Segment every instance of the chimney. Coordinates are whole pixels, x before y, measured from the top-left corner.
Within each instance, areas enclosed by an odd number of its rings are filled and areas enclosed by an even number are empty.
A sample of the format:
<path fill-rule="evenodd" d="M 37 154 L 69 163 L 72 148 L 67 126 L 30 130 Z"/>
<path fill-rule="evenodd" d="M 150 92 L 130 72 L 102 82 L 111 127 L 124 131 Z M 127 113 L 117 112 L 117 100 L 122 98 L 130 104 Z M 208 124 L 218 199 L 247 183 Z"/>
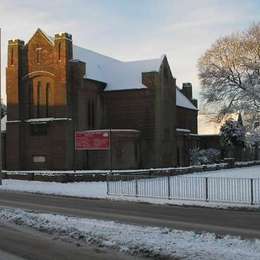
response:
<path fill-rule="evenodd" d="M 183 83 L 182 89 L 181 91 L 191 102 L 192 100 L 192 84 L 190 83 Z"/>

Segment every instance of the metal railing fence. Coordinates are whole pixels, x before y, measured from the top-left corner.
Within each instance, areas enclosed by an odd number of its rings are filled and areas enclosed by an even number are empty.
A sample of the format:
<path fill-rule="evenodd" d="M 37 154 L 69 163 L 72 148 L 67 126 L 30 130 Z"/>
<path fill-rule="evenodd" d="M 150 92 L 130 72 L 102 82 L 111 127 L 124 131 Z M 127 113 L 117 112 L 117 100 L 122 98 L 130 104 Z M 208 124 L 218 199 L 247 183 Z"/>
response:
<path fill-rule="evenodd" d="M 115 175 L 107 175 L 107 191 L 108 195 L 113 195 L 130 196 L 150 198 L 181 200 L 206 201 L 209 202 L 221 202 L 239 204 L 252 204 L 250 205 L 260 204 L 260 178 L 235 178 L 188 176 L 163 176 L 133 175 Z"/>

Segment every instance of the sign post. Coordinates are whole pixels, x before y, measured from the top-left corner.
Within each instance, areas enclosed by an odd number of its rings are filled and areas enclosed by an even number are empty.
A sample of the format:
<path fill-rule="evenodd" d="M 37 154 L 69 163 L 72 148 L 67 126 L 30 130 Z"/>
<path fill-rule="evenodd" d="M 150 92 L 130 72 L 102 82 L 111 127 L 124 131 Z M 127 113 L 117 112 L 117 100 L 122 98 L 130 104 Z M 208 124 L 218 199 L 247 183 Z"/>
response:
<path fill-rule="evenodd" d="M 109 132 L 110 136 L 109 134 L 110 140 L 110 174 L 112 174 L 112 164 L 113 166 L 112 157 L 112 132 L 111 127 Z"/>
<path fill-rule="evenodd" d="M 1 37 L 2 31 L 0 27 L 0 110 L 1 114 L 0 119 L 1 117 L 0 128 L 0 185 L 2 185 L 2 126 L 1 128 L 2 120 L 2 97 L 1 92 L 2 94 L 1 88 L 2 84 L 1 83 L 2 77 L 2 73 L 1 68 L 2 70 L 1 61 L 2 57 L 1 53 L 2 49 L 1 44 L 2 46 L 2 39 Z"/>
<path fill-rule="evenodd" d="M 85 131 L 75 131 L 75 151 L 84 151 L 82 150 L 91 151 L 102 151 L 110 150 L 110 167 L 112 170 L 112 164 L 111 166 L 112 161 L 111 144 L 111 130 L 87 130 Z"/>

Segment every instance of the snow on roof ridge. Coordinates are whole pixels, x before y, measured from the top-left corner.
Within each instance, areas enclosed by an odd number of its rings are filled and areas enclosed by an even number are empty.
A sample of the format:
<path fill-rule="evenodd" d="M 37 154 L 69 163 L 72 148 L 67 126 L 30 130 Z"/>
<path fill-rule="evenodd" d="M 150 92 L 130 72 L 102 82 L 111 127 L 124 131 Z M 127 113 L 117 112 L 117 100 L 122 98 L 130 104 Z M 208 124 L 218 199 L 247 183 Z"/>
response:
<path fill-rule="evenodd" d="M 106 58 L 110 59 L 123 63 L 128 63 L 143 62 L 148 61 L 146 62 L 153 61 L 162 61 L 165 56 L 166 58 L 166 55 L 165 54 L 161 55 L 161 57 L 160 58 L 156 58 L 135 60 L 128 60 L 130 61 L 126 60 L 126 61 L 115 58 L 102 53 L 100 53 L 96 51 L 91 50 L 81 46 L 74 44 L 73 43 L 73 47 L 79 48 L 88 52 L 90 52 L 94 54 L 96 54 L 100 56 L 102 56 Z"/>
<path fill-rule="evenodd" d="M 84 47 L 83 47 L 73 44 L 73 51 L 74 49 L 74 48 L 78 48 L 84 51 L 89 52 L 93 54 L 95 54 L 99 56 L 103 56 L 102 57 L 114 60 L 115 61 L 122 62 L 124 62 L 120 60 L 109 56 L 98 52 L 96 51 L 91 50 Z"/>
<path fill-rule="evenodd" d="M 125 63 L 130 63 L 143 62 L 156 61 L 154 60 L 158 61 L 162 61 L 165 56 L 161 56 L 160 58 L 156 58 L 146 59 L 135 60 L 125 61 L 121 61 Z"/>

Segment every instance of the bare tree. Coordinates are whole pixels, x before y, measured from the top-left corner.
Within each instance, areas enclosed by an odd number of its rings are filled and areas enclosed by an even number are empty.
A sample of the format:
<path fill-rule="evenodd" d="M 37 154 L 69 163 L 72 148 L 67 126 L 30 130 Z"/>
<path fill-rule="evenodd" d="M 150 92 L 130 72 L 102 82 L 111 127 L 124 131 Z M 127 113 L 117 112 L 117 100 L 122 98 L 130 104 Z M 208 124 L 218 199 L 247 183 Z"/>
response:
<path fill-rule="evenodd" d="M 198 66 L 199 70 L 199 76 L 201 83 L 202 90 L 201 91 L 202 100 L 209 106 L 213 105 L 217 108 L 220 117 L 227 113 L 240 111 L 245 113 L 250 114 L 254 117 L 260 113 L 260 23 L 251 26 L 248 30 L 234 34 L 221 38 L 214 43 L 199 60 Z"/>

